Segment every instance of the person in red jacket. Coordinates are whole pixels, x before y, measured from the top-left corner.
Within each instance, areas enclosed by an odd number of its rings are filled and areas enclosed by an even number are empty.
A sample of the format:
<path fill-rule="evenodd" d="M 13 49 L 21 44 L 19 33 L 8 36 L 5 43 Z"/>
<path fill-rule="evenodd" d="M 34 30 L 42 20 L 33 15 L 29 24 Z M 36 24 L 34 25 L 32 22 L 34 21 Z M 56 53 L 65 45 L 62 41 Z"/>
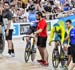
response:
<path fill-rule="evenodd" d="M 37 31 L 33 33 L 36 35 L 37 35 L 37 43 L 38 49 L 40 53 L 42 59 L 41 60 L 37 60 L 38 62 L 46 66 L 48 66 L 49 62 L 48 64 L 48 53 L 46 48 L 47 34 L 47 29 L 46 31 L 47 27 L 47 24 L 44 18 L 43 17 L 42 13 L 38 11 L 36 14 L 36 17 L 38 21 L 37 26 Z"/>

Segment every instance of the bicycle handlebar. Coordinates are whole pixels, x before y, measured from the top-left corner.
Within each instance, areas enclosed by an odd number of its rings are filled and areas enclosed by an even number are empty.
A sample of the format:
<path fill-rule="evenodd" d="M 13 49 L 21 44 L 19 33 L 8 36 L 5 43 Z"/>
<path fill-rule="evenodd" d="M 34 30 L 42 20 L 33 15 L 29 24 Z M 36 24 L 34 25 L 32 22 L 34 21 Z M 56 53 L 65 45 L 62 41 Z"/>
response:
<path fill-rule="evenodd" d="M 29 37 L 34 38 L 34 36 L 32 35 L 24 35 L 24 37 Z"/>
<path fill-rule="evenodd" d="M 53 40 L 50 42 L 59 42 L 61 45 L 61 41 L 59 40 Z M 62 45 L 63 45 L 63 44 L 62 43 Z"/>
<path fill-rule="evenodd" d="M 31 35 L 24 35 L 22 39 L 23 41 L 24 39 L 24 37 L 28 37 L 33 38 L 35 37 Z"/>
<path fill-rule="evenodd" d="M 56 41 L 62 42 L 59 40 L 53 40 L 50 42 L 58 42 Z"/>

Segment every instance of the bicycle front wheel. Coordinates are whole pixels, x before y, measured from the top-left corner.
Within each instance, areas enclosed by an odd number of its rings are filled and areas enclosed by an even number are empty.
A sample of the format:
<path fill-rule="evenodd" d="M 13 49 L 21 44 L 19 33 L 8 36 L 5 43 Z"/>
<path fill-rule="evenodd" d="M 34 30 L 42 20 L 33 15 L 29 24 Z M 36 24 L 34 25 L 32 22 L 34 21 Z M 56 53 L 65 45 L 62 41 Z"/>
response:
<path fill-rule="evenodd" d="M 61 66 L 64 67 L 65 63 L 66 63 L 64 50 L 61 48 L 60 58 Z"/>
<path fill-rule="evenodd" d="M 58 50 L 54 49 L 52 53 L 52 63 L 54 68 L 57 68 L 59 64 L 59 54 Z"/>
<path fill-rule="evenodd" d="M 31 60 L 34 61 L 35 59 L 36 53 L 32 53 L 31 56 Z"/>
<path fill-rule="evenodd" d="M 30 46 L 31 48 L 31 44 L 29 43 L 27 43 L 25 50 L 24 56 L 26 64 L 28 61 L 31 53 Z"/>

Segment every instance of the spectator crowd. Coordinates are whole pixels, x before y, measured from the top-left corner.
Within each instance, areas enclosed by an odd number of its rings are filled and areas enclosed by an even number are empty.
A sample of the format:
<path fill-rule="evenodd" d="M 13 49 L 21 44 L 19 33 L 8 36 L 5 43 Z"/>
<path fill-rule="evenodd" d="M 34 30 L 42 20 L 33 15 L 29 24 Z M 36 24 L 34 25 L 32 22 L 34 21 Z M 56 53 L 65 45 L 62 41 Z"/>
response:
<path fill-rule="evenodd" d="M 27 22 L 28 20 L 28 15 L 29 11 L 28 10 L 30 5 L 31 7 L 32 3 L 35 7 L 35 11 L 41 11 L 42 12 L 45 19 L 48 20 L 54 19 L 67 16 L 70 15 L 74 15 L 75 13 L 75 8 L 74 10 L 75 6 L 75 0 L 0 0 L 0 7 L 4 8 L 3 7 L 3 2 L 8 1 L 10 5 L 10 9 L 13 14 L 14 23 L 15 22 Z"/>

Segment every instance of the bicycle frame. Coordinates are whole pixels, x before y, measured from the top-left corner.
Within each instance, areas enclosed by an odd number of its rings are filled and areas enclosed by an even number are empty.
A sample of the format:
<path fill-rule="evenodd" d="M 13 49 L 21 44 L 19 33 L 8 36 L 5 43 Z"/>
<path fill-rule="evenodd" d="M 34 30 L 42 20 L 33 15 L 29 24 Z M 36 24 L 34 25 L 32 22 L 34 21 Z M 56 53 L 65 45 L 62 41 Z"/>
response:
<path fill-rule="evenodd" d="M 57 43 L 56 47 L 58 50 L 60 55 L 61 50 L 60 52 L 60 50 L 62 47 L 59 41 L 59 44 L 57 40 L 56 44 Z"/>
<path fill-rule="evenodd" d="M 34 38 L 31 38 L 30 43 L 31 41 L 31 50 L 33 48 L 34 42 Z"/>

